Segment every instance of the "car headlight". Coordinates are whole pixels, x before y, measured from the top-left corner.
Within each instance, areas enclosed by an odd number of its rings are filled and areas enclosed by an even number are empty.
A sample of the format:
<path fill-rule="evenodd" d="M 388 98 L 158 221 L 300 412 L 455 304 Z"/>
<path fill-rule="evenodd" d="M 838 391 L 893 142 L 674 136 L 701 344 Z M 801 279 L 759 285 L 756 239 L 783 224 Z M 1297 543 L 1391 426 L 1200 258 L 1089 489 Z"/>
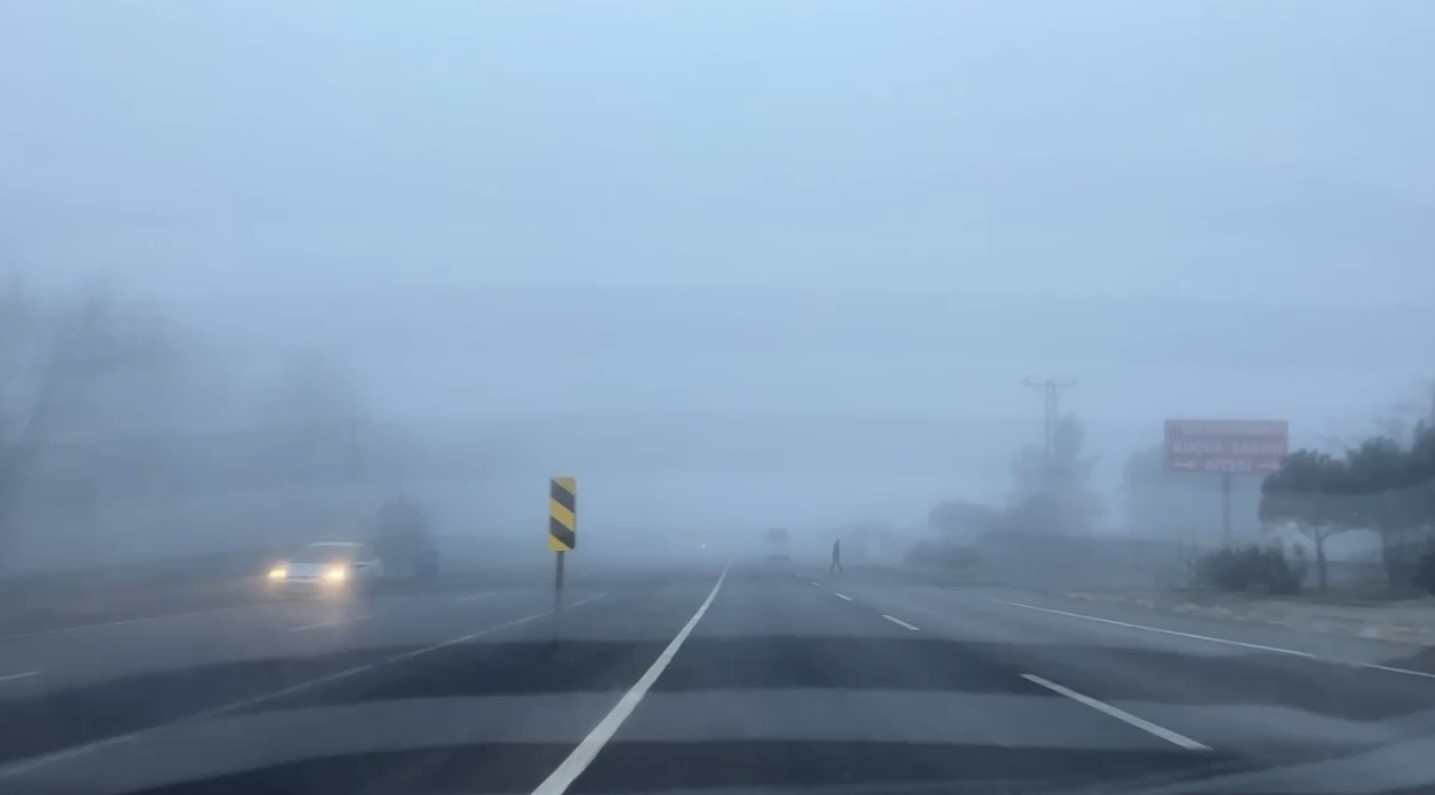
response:
<path fill-rule="evenodd" d="M 342 567 L 333 567 L 328 569 L 324 572 L 323 577 L 326 581 L 334 583 L 343 582 L 347 577 L 347 571 Z"/>
<path fill-rule="evenodd" d="M 272 580 L 283 579 L 287 574 L 287 569 L 282 566 L 277 566 L 268 571 L 268 578 Z"/>

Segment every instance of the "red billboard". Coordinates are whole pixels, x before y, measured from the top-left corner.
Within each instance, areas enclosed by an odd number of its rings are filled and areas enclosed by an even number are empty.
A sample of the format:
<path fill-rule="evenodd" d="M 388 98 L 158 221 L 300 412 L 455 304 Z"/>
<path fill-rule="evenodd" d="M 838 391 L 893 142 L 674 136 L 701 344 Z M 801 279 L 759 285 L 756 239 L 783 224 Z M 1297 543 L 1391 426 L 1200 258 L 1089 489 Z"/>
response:
<path fill-rule="evenodd" d="M 1288 451 L 1288 423 L 1283 420 L 1194 420 L 1168 419 L 1165 423 L 1165 442 L 1166 466 L 1168 470 L 1194 472 L 1270 473 L 1279 469 L 1281 461 Z"/>

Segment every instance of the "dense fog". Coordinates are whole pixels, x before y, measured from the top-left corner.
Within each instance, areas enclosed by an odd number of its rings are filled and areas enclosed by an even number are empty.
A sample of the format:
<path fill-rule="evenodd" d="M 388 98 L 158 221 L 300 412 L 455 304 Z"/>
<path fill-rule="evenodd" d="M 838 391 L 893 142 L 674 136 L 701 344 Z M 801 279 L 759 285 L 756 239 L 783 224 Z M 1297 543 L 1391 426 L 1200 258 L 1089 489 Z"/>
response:
<path fill-rule="evenodd" d="M 575 5 L 558 15 L 520 3 L 356 3 L 328 6 L 16 2 L 0 12 L 0 277 L 0 573 L 76 567 L 361 536 L 386 500 L 410 497 L 471 555 L 543 561 L 547 477 L 579 477 L 581 555 L 661 559 L 708 543 L 733 555 L 760 551 L 764 529 L 789 526 L 803 554 L 820 556 L 832 537 L 862 539 L 855 554 L 898 559 L 931 532 L 929 512 L 945 500 L 1005 509 L 1023 494 L 1023 457 L 1042 444 L 1043 407 L 1027 379 L 1073 380 L 1060 402 L 1075 493 L 1051 531 L 1217 543 L 1221 497 L 1213 479 L 1159 474 L 1162 421 L 1169 417 L 1288 419 L 1292 445 L 1339 449 L 1369 432 L 1406 429 L 1431 412 L 1428 347 L 1435 334 L 1430 109 L 1363 75 L 1430 68 L 1431 9 L 1414 3 L 1375 22 L 1352 9 L 1332 28 L 1332 6 L 1268 6 L 1268 25 L 1244 3 L 1173 4 L 1114 26 L 1102 14 L 1051 3 L 1033 20 L 1007 4 L 858 5 L 826 2 L 767 9 L 762 25 L 719 4 Z M 1310 42 L 1334 29 L 1357 59 L 1316 86 L 1328 55 Z M 1257 533 L 1257 479 L 1235 485 L 1237 529 Z M 1138 75 L 1102 53 L 1132 48 L 1159 55 Z M 1377 147 L 1361 134 L 1378 117 L 1385 133 Z"/>

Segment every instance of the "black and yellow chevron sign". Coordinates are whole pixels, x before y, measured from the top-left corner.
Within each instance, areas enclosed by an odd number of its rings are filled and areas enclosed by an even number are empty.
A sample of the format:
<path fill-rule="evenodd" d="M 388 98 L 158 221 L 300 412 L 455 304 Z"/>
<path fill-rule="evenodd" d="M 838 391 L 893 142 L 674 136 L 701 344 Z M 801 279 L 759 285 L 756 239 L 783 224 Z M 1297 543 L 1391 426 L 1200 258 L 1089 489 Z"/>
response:
<path fill-rule="evenodd" d="M 549 511 L 550 515 L 548 545 L 550 549 L 556 552 L 568 552 L 576 548 L 576 479 L 572 477 L 556 477 L 551 480 Z"/>

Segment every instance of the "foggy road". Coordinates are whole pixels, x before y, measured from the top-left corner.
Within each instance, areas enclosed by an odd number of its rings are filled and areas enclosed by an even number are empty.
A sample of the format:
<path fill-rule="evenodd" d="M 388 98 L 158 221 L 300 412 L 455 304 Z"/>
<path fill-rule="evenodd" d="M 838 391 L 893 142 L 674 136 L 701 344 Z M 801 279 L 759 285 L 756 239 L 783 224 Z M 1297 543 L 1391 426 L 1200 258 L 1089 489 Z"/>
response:
<path fill-rule="evenodd" d="M 597 793 L 867 795 L 1223 792 L 1251 795 L 1431 795 L 1435 776 L 1435 113 L 1416 99 L 1435 70 L 1435 2 L 1277 2 L 444 2 L 270 3 L 0 2 L 0 790 L 0 795 L 416 795 Z"/>
<path fill-rule="evenodd" d="M 1330 662 L 1297 649 L 1260 648 L 1201 634 L 1189 623 L 1167 629 L 1023 604 L 998 588 L 923 584 L 893 573 L 858 571 L 833 576 L 799 567 L 711 560 L 665 571 L 575 570 L 560 626 L 553 625 L 551 591 L 542 586 L 381 597 L 359 605 L 283 602 L 0 640 L 1 789 L 7 792 L 606 792 L 749 789 L 862 792 L 960 785 L 964 791 L 1004 791 L 1007 784 L 1058 792 L 1086 784 L 1133 791 L 1274 770 L 1299 775 L 1303 763 L 1342 757 L 1358 767 L 1369 749 L 1398 747 L 1432 725 L 1435 679 Z M 1281 791 L 1255 778 L 1228 791 Z"/>

